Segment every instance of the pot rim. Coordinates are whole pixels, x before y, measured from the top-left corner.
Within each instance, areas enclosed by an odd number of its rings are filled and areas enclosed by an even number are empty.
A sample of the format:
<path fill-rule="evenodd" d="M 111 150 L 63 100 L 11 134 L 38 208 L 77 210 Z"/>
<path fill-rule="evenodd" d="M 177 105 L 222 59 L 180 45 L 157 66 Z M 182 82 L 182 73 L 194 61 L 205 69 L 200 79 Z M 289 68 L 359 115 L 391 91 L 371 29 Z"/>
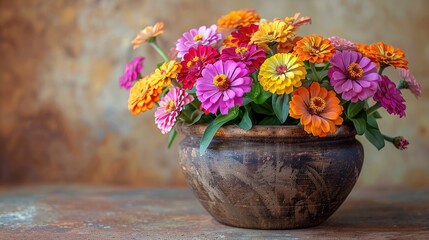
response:
<path fill-rule="evenodd" d="M 285 139 L 295 140 L 304 139 L 312 141 L 317 141 L 330 140 L 342 138 L 355 138 L 356 132 L 352 126 L 346 125 L 337 126 L 337 132 L 328 134 L 326 137 L 317 137 L 307 133 L 302 126 L 296 125 L 254 125 L 248 132 L 235 125 L 227 125 L 221 127 L 216 133 L 214 138 L 227 139 Z M 202 137 L 206 128 L 207 128 L 208 124 L 199 124 L 189 125 L 182 123 L 176 124 L 176 129 L 181 133 L 188 136 L 198 137 Z"/>

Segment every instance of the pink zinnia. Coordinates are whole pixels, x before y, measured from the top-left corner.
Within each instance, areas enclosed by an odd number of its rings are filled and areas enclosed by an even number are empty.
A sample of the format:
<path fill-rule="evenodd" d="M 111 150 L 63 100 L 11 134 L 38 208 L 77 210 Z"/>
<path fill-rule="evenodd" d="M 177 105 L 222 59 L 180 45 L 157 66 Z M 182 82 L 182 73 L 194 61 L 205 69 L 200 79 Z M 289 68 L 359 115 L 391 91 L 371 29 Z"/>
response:
<path fill-rule="evenodd" d="M 224 61 L 228 60 L 232 60 L 236 62 L 241 62 L 245 63 L 249 70 L 249 73 L 253 73 L 254 71 L 258 69 L 265 60 L 266 55 L 265 51 L 261 48 L 257 47 L 257 45 L 253 44 L 251 45 L 243 44 L 238 47 L 225 48 L 222 52 L 220 59 L 224 60 Z"/>
<path fill-rule="evenodd" d="M 145 58 L 143 57 L 135 57 L 131 62 L 127 63 L 125 69 L 124 74 L 120 77 L 119 82 L 120 87 L 125 89 L 128 90 L 131 88 L 132 82 L 138 79 L 141 72 L 143 68 L 143 62 Z"/>
<path fill-rule="evenodd" d="M 182 69 L 178 76 L 178 81 L 182 84 L 183 88 L 188 89 L 192 89 L 194 86 L 197 78 L 201 77 L 201 73 L 204 67 L 208 64 L 214 63 L 219 56 L 219 54 L 216 48 L 209 46 L 205 46 L 201 45 L 196 48 L 190 48 L 188 53 L 185 54 L 181 63 Z"/>
<path fill-rule="evenodd" d="M 229 109 L 235 106 L 241 106 L 243 103 L 243 95 L 251 90 L 252 80 L 249 76 L 249 72 L 245 64 L 240 62 L 235 62 L 231 60 L 225 61 L 220 60 L 212 64 L 208 64 L 202 72 L 202 77 L 197 79 L 196 88 L 196 94 L 201 103 L 202 108 L 211 113 L 216 114 L 219 109 L 220 109 L 221 114 L 227 114 Z"/>
<path fill-rule="evenodd" d="M 404 103 L 405 101 L 399 89 L 397 89 L 395 83 L 390 80 L 386 75 L 382 75 L 379 84 L 379 88 L 374 97 L 375 101 L 381 104 L 381 106 L 387 110 L 389 114 L 395 114 L 401 117 L 405 116 L 405 111 L 406 107 Z"/>
<path fill-rule="evenodd" d="M 368 58 L 357 52 L 344 50 L 346 51 L 339 52 L 341 51 L 336 52 L 334 56 L 330 59 L 331 66 L 328 72 L 331 84 L 337 93 L 342 93 L 342 98 L 345 100 L 349 100 L 352 102 L 356 102 L 360 100 L 364 100 L 372 96 L 377 92 L 378 84 L 380 77 L 377 72 L 377 65 Z"/>
<path fill-rule="evenodd" d="M 404 150 L 407 149 L 408 145 L 409 145 L 409 141 L 403 137 L 402 136 L 398 136 L 393 139 L 393 143 L 396 148 L 400 150 Z"/>
<path fill-rule="evenodd" d="M 211 46 L 215 44 L 222 39 L 222 34 L 217 31 L 217 25 L 213 25 L 208 28 L 206 26 L 202 26 L 198 29 L 192 29 L 188 32 L 183 33 L 182 37 L 178 39 L 176 45 L 176 49 L 178 52 L 178 57 L 181 58 L 188 52 L 190 48 L 194 47 L 195 49 L 199 45 Z"/>
<path fill-rule="evenodd" d="M 189 94 L 184 90 L 180 88 L 176 87 L 177 88 L 173 88 L 160 100 L 159 105 L 155 113 L 155 122 L 163 134 L 170 132 L 176 122 L 177 118 L 180 114 L 182 110 L 183 106 L 184 106 L 190 103 L 194 100 L 193 96 Z"/>
<path fill-rule="evenodd" d="M 329 38 L 328 38 L 331 43 L 335 48 L 336 50 L 341 51 L 345 50 L 356 51 L 358 50 L 358 47 L 352 42 L 346 39 L 337 36 L 333 36 Z"/>
<path fill-rule="evenodd" d="M 422 87 L 417 81 L 413 75 L 409 72 L 409 70 L 401 68 L 400 70 L 400 74 L 401 76 L 404 80 L 406 84 L 405 88 L 409 89 L 416 98 L 420 97 L 422 92 Z"/>

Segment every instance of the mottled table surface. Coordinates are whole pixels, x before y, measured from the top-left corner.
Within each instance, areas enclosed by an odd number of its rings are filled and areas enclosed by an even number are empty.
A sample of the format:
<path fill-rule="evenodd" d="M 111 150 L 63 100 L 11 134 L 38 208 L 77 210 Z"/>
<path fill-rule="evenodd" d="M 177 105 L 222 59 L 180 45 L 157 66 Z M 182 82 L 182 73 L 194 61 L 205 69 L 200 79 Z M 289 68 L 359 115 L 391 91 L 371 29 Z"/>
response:
<path fill-rule="evenodd" d="M 74 186 L 43 186 L 0 188 L 0 239 L 145 239 L 351 239 L 429 239 L 429 189 L 366 189 L 356 188 L 337 212 L 326 222 L 318 227 L 296 230 L 279 230 L 275 231 L 242 229 L 225 226 L 218 223 L 204 210 L 188 189 L 143 189 L 112 187 Z"/>

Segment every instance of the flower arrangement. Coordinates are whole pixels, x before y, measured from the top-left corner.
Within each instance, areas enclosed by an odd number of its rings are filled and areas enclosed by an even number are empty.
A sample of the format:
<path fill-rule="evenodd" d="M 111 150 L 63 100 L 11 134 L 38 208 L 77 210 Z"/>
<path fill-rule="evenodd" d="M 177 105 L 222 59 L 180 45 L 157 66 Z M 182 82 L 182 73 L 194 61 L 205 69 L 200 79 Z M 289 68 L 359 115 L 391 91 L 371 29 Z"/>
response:
<path fill-rule="evenodd" d="M 245 130 L 249 130 L 255 125 L 301 125 L 308 134 L 323 137 L 336 132 L 338 126 L 350 123 L 356 130 L 357 134 L 363 135 L 378 149 L 384 148 L 385 141 L 392 142 L 397 149 L 405 149 L 409 143 L 403 136 L 390 137 L 381 133 L 376 120 L 382 117 L 378 110 L 383 107 L 390 114 L 405 117 L 406 106 L 401 91 L 408 88 L 417 98 L 421 93 L 421 87 L 408 69 L 408 63 L 402 50 L 381 42 L 370 45 L 355 43 L 337 36 L 326 38 L 317 35 L 299 36 L 296 32 L 301 26 L 312 23 L 310 17 L 300 17 L 299 12 L 292 17 L 269 21 L 261 19 L 258 13 L 252 10 L 233 11 L 218 19 L 217 23 L 210 26 L 202 26 L 184 33 L 176 42 L 176 46 L 168 55 L 158 44 L 156 40 L 164 32 L 164 24 L 160 22 L 143 29 L 132 42 L 134 50 L 146 43 L 150 45 L 162 56 L 163 60 L 153 72 L 146 76 L 142 76 L 144 57 L 137 57 L 127 64 L 124 75 L 120 78 L 120 86 L 129 90 L 128 108 L 135 115 L 156 107 L 155 122 L 163 134 L 170 133 L 169 147 L 176 135 L 175 125 L 180 122 L 186 124 L 206 123 L 208 126 L 201 140 L 200 153 L 204 153 L 218 129 L 225 124 L 235 124 Z M 398 70 L 398 83 L 394 82 L 382 72 L 388 67 L 392 67 Z"/>

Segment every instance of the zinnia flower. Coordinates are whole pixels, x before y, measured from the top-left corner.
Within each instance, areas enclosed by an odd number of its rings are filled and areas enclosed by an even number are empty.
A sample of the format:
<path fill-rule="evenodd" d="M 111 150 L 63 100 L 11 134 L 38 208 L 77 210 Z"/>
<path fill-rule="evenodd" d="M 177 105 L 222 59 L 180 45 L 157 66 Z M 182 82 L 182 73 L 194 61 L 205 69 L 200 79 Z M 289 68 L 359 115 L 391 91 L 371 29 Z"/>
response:
<path fill-rule="evenodd" d="M 376 43 L 378 44 L 371 44 L 368 49 L 364 49 L 367 51 L 367 56 L 374 61 L 386 66 L 388 65 L 392 66 L 396 68 L 401 68 L 408 69 L 408 61 L 404 60 L 405 56 L 404 52 L 400 49 L 396 49 L 392 46 L 381 42 Z"/>
<path fill-rule="evenodd" d="M 311 18 L 307 16 L 299 18 L 300 14 L 299 12 L 297 13 L 295 13 L 293 17 L 286 17 L 284 21 L 291 25 L 296 29 L 298 29 L 298 27 L 309 24 L 311 24 Z"/>
<path fill-rule="evenodd" d="M 211 46 L 215 44 L 222 39 L 222 34 L 217 32 L 217 25 L 213 25 L 208 28 L 206 26 L 202 26 L 198 29 L 192 29 L 188 32 L 183 33 L 182 37 L 177 40 L 176 47 L 178 53 L 177 57 L 181 58 L 188 52 L 190 48 L 195 48 L 199 45 Z"/>
<path fill-rule="evenodd" d="M 184 106 L 190 103 L 194 100 L 193 96 L 189 94 L 183 89 L 177 87 L 171 89 L 161 100 L 157 109 L 155 113 L 155 122 L 163 134 L 170 132 L 176 122 L 177 118 L 180 114 Z"/>
<path fill-rule="evenodd" d="M 296 37 L 288 39 L 287 41 L 283 43 L 279 43 L 277 47 L 278 53 L 291 53 L 296 45 L 296 43 L 302 39 L 302 37 L 300 36 L 296 36 Z"/>
<path fill-rule="evenodd" d="M 226 15 L 225 15 L 218 19 L 217 24 L 219 28 L 230 29 L 237 28 L 243 26 L 247 26 L 254 23 L 259 22 L 260 18 L 259 14 L 257 13 L 253 10 L 240 10 L 238 11 L 232 11 Z"/>
<path fill-rule="evenodd" d="M 413 75 L 406 69 L 402 69 L 401 67 L 400 72 L 400 76 L 404 79 L 405 83 L 405 88 L 409 89 L 416 98 L 420 97 L 422 92 L 422 87 L 417 81 Z"/>
<path fill-rule="evenodd" d="M 216 48 L 209 46 L 205 46 L 201 45 L 196 48 L 190 48 L 189 53 L 185 54 L 181 63 L 182 69 L 178 76 L 179 81 L 185 89 L 192 89 L 196 82 L 197 78 L 201 77 L 201 73 L 204 67 L 208 64 L 214 63 L 220 55 Z"/>
<path fill-rule="evenodd" d="M 336 94 L 333 90 L 329 91 L 316 82 L 313 82 L 308 88 L 304 87 L 301 87 L 294 91 L 293 96 L 290 102 L 290 107 L 289 112 L 290 116 L 296 119 L 300 119 L 300 123 L 304 126 L 304 130 L 312 135 L 321 137 L 325 136 L 329 133 L 336 133 L 336 125 L 341 125 L 343 121 L 341 115 L 344 108 L 340 105 L 340 101 L 336 96 Z"/>
<path fill-rule="evenodd" d="M 227 114 L 229 109 L 235 106 L 241 106 L 243 103 L 243 95 L 251 90 L 252 80 L 249 76 L 248 70 L 245 64 L 240 62 L 218 60 L 218 61 L 213 64 L 208 64 L 202 72 L 202 77 L 197 79 L 196 88 L 196 94 L 201 103 L 202 108 L 211 113 L 216 114 L 219 109 L 220 109 L 221 114 Z"/>
<path fill-rule="evenodd" d="M 260 70 L 258 77 L 260 83 L 264 90 L 272 93 L 283 94 L 288 94 L 292 92 L 294 87 L 300 87 L 302 84 L 301 80 L 305 78 L 307 72 L 302 61 L 298 59 L 298 57 L 293 54 L 289 53 L 278 53 L 269 58 L 261 65 Z"/>
<path fill-rule="evenodd" d="M 133 46 L 133 49 L 135 49 L 139 47 L 144 43 L 153 38 L 163 33 L 164 22 L 158 22 L 153 26 L 148 26 L 143 29 L 135 38 L 132 42 Z"/>
<path fill-rule="evenodd" d="M 134 114 L 138 114 L 144 112 L 153 108 L 153 104 L 159 101 L 160 95 L 162 93 L 162 89 L 156 82 L 153 78 L 154 74 L 151 74 L 136 82 L 132 87 L 129 94 L 128 105 L 128 109 Z"/>
<path fill-rule="evenodd" d="M 337 93 L 342 93 L 342 98 L 345 100 L 351 100 L 351 102 L 355 102 L 366 99 L 373 96 L 377 92 L 378 86 L 378 82 L 380 78 L 377 72 L 377 65 L 368 58 L 357 52 L 345 50 L 341 52 L 336 52 L 330 61 L 331 65 L 332 65 L 328 72 L 331 84 Z"/>
<path fill-rule="evenodd" d="M 336 50 L 341 51 L 345 50 L 356 51 L 358 50 L 358 47 L 352 42 L 346 39 L 337 36 L 333 36 L 329 38 L 328 39 L 335 48 Z"/>
<path fill-rule="evenodd" d="M 335 49 L 328 39 L 323 39 L 321 36 L 311 35 L 305 37 L 301 40 L 297 42 L 297 44 L 293 50 L 298 54 L 299 59 L 303 61 L 308 60 L 312 63 L 320 63 L 324 62 L 328 60 L 332 57 L 335 52 Z"/>
<path fill-rule="evenodd" d="M 251 45 L 243 44 L 238 47 L 225 48 L 222 52 L 220 59 L 224 60 L 224 61 L 228 60 L 232 60 L 236 62 L 241 62 L 245 63 L 249 70 L 249 73 L 252 73 L 259 68 L 264 61 L 266 56 L 265 51 L 261 48 L 257 47 L 257 45 L 253 44 Z"/>
<path fill-rule="evenodd" d="M 379 84 L 379 88 L 373 98 L 375 101 L 381 104 L 381 106 L 387 110 L 389 114 L 393 114 L 398 115 L 401 117 L 405 116 L 406 107 L 404 103 L 405 101 L 399 89 L 397 89 L 395 83 L 390 80 L 386 75 L 382 75 Z"/>
<path fill-rule="evenodd" d="M 409 145 L 409 141 L 403 137 L 402 136 L 398 136 L 394 138 L 392 143 L 393 143 L 396 148 L 400 150 L 404 150 L 407 149 L 408 145 Z"/>
<path fill-rule="evenodd" d="M 286 42 L 288 38 L 292 38 L 295 34 L 295 30 L 293 26 L 286 23 L 286 22 L 279 20 L 275 20 L 271 22 L 263 22 L 259 25 L 259 29 L 255 32 L 251 38 L 251 42 L 249 43 L 254 43 L 267 49 L 268 48 L 267 43 L 277 43 Z"/>
<path fill-rule="evenodd" d="M 157 70 L 156 68 L 153 78 L 157 80 L 160 86 L 163 87 L 167 86 L 171 84 L 171 80 L 177 77 L 180 72 L 182 68 L 181 64 L 173 60 L 171 60 L 171 61 L 163 63 Z"/>
<path fill-rule="evenodd" d="M 250 24 L 250 25 L 242 27 L 233 32 L 229 36 L 227 40 L 226 38 L 224 42 L 227 47 L 229 47 L 238 46 L 242 44 L 249 44 L 253 35 L 256 31 L 258 31 L 259 26 L 254 24 Z"/>
<path fill-rule="evenodd" d="M 120 84 L 119 82 L 120 87 L 124 88 L 127 90 L 129 90 L 133 81 L 137 80 L 143 68 L 143 62 L 145 58 L 143 57 L 135 57 L 131 62 L 127 63 L 125 69 L 124 73 L 120 78 Z"/>

